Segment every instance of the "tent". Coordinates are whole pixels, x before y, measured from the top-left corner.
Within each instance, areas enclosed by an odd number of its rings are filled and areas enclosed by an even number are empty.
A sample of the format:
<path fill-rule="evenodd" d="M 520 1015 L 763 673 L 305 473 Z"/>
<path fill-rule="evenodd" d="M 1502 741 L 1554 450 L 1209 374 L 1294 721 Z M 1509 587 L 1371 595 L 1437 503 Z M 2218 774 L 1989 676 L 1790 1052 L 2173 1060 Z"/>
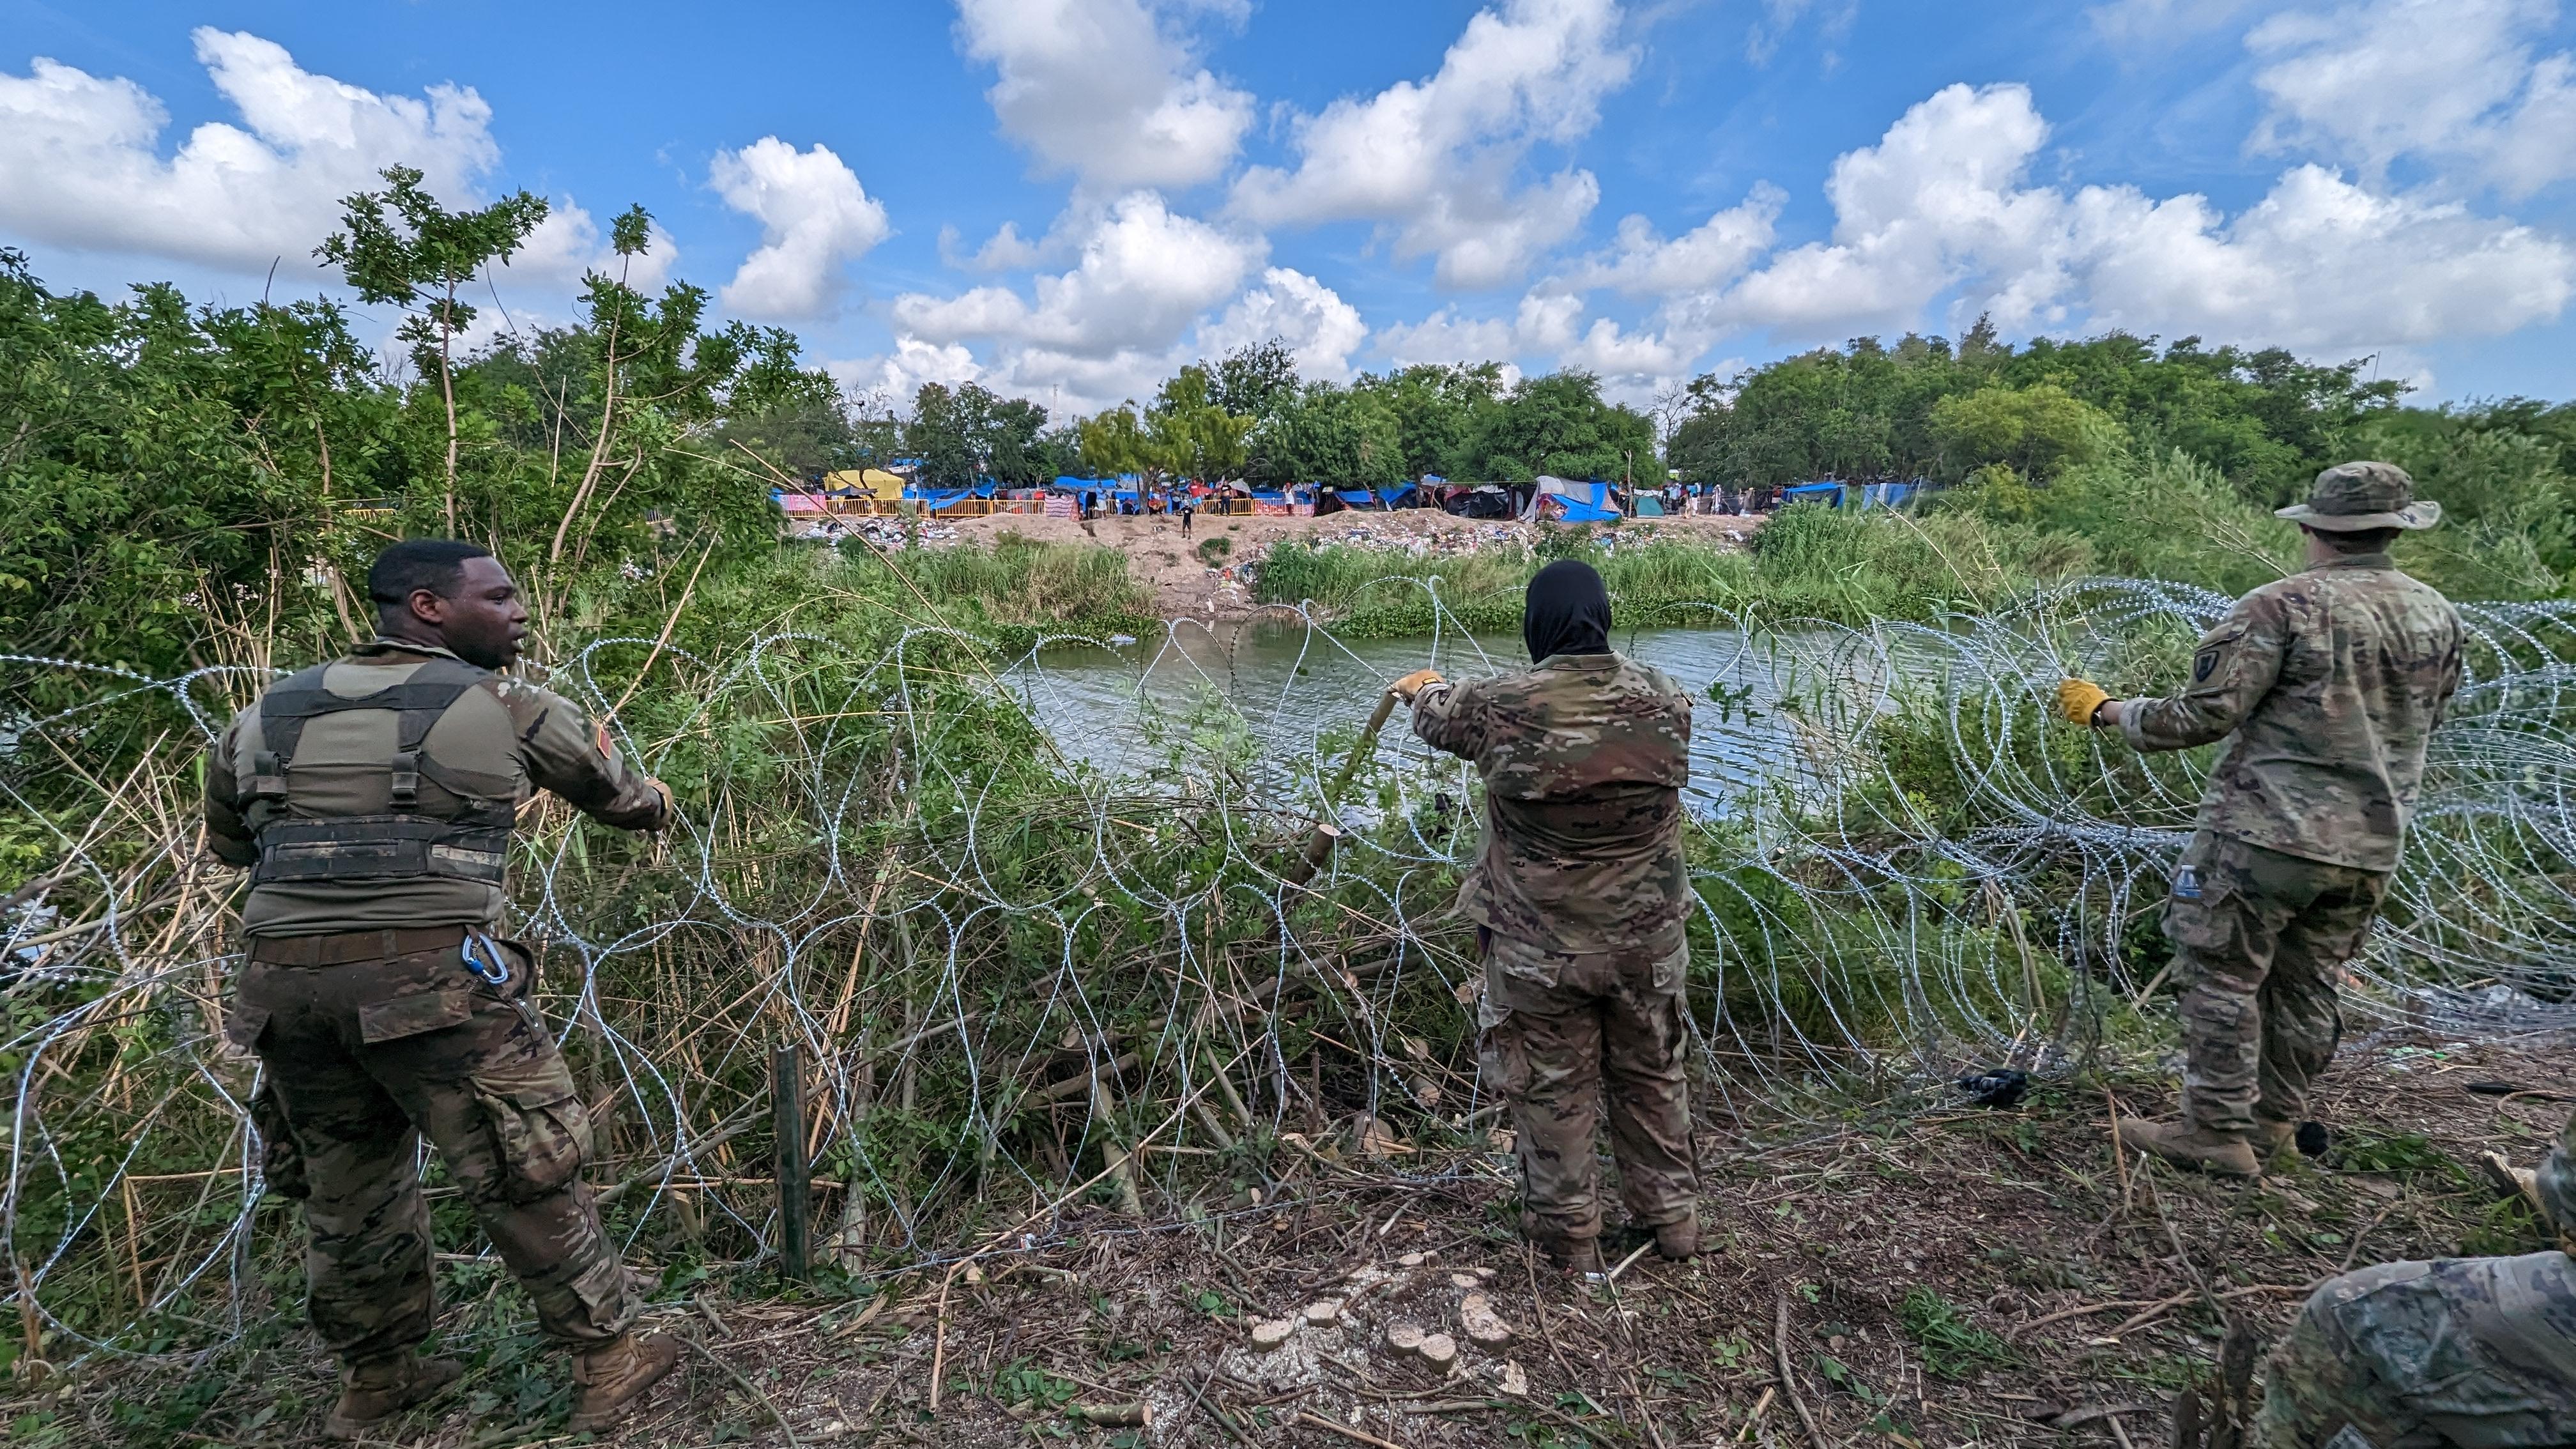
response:
<path fill-rule="evenodd" d="M 1621 512 L 1610 485 L 1601 481 L 1578 482 L 1541 474 L 1525 517 L 1535 517 L 1542 502 L 1552 502 L 1560 508 L 1562 518 L 1569 522 L 1600 522 L 1620 518 Z"/>
<path fill-rule="evenodd" d="M 850 496 L 852 495 L 890 501 L 903 497 L 904 479 L 879 467 L 837 471 L 827 474 L 824 479 L 824 491 Z"/>
<path fill-rule="evenodd" d="M 1862 485 L 1859 489 L 1859 507 L 1866 509 L 1874 507 L 1893 508 L 1903 504 L 1916 490 L 1918 484 L 1911 482 L 1881 482 Z"/>
<path fill-rule="evenodd" d="M 1839 507 L 1842 501 L 1844 484 L 1828 481 L 1819 481 L 1790 486 L 1781 491 L 1783 504 L 1816 503 L 1831 507 Z"/>
<path fill-rule="evenodd" d="M 1512 516 L 1509 495 L 1498 484 L 1480 484 L 1444 501 L 1443 510 L 1455 516 L 1480 519 L 1500 519 Z"/>

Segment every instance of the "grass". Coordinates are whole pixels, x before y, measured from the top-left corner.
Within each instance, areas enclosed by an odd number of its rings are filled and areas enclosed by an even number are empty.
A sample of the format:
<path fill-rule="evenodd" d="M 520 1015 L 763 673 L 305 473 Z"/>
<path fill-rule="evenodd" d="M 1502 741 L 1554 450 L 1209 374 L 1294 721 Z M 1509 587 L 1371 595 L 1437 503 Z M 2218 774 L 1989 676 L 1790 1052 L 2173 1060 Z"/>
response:
<path fill-rule="evenodd" d="M 1151 611 L 1151 594 L 1131 576 L 1124 553 L 1094 545 L 1038 541 L 1014 532 L 1005 532 L 988 548 L 965 546 L 904 551 L 894 561 L 934 603 L 970 602 L 992 623 L 1023 628 L 1134 621 Z"/>
<path fill-rule="evenodd" d="M 1272 550 L 1256 585 L 1262 601 L 1321 605 L 1345 632 L 1383 638 L 1431 631 L 1441 612 L 1475 630 L 1517 628 L 1525 583 L 1553 557 L 1583 558 L 1601 571 L 1621 627 L 1704 623 L 1718 612 L 1778 620 L 1808 618 L 1858 625 L 1877 618 L 1933 619 L 1948 611 L 1990 606 L 2046 578 L 2083 572 L 2090 555 L 2026 528 L 1993 525 L 1968 515 L 1907 516 L 1798 505 L 1771 518 L 1743 551 L 1645 531 L 1652 525 L 1622 525 L 1599 536 L 1579 529 L 1543 535 L 1535 548 L 1510 543 L 1456 556 L 1412 559 L 1341 545 L 1284 544 Z"/>
<path fill-rule="evenodd" d="M 1925 1367 L 1934 1375 L 1956 1381 L 1980 1368 L 2012 1362 L 2008 1346 L 2000 1336 L 1969 1324 L 1949 1301 L 1933 1288 L 1919 1285 L 1908 1291 L 1899 1308 L 1904 1328 L 1922 1350 Z"/>

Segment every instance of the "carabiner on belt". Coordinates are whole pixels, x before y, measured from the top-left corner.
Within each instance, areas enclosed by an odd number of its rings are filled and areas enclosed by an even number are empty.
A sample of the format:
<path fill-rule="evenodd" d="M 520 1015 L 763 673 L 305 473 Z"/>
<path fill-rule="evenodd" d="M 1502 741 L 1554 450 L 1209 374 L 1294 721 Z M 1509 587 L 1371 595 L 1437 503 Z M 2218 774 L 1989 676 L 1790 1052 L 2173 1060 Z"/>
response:
<path fill-rule="evenodd" d="M 497 943 L 486 933 L 478 929 L 469 928 L 465 931 L 462 952 L 464 964 L 483 981 L 497 988 L 506 986 L 510 979 L 508 965 Z"/>

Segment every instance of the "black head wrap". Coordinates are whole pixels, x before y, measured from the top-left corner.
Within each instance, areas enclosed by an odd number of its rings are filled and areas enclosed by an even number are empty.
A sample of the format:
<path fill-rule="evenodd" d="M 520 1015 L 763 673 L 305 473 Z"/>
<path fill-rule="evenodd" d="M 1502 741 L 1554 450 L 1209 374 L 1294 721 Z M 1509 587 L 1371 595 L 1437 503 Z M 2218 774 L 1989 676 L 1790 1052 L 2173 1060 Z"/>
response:
<path fill-rule="evenodd" d="M 1604 582 L 1594 567 L 1577 559 L 1560 559 L 1541 568 L 1527 588 L 1523 629 L 1524 641 L 1533 664 L 1557 655 L 1590 655 L 1610 653 L 1609 634 L 1612 611 Z"/>

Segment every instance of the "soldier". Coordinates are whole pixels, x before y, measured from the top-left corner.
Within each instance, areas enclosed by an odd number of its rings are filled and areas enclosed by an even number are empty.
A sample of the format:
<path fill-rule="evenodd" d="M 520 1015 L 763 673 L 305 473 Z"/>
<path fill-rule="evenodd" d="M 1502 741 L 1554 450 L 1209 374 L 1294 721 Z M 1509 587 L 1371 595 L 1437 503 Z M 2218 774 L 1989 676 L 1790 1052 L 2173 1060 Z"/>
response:
<path fill-rule="evenodd" d="M 2307 503 L 2279 510 L 2307 535 L 2307 569 L 2246 595 L 2198 642 L 2190 685 L 2172 698 L 2113 701 L 2096 684 L 2070 677 L 2057 688 L 2056 711 L 2070 722 L 2117 730 L 2138 750 L 2178 750 L 2229 737 L 2214 766 L 2195 832 L 2176 866 L 2162 924 L 2172 943 L 2186 1061 L 2182 1124 L 2120 1121 L 2119 1141 L 2189 1167 L 2250 1177 L 2293 1136 L 2312 1080 L 2330 1063 L 2341 1032 L 2336 984 L 2364 943 L 2396 865 L 2431 735 L 2460 680 L 2461 625 L 2440 593 L 2398 571 L 2386 551 L 2400 531 L 2434 526 L 2440 506 L 2414 500 L 2409 475 L 2390 464 L 2357 461 L 2323 471 Z"/>
<path fill-rule="evenodd" d="M 2576 1444 L 2576 1271 L 2562 1227 L 2559 1249 L 2521 1256 L 2387 1263 L 2333 1278 L 2316 1289 L 2267 1365 L 2259 1442 L 2273 1449 L 2428 1449 L 2443 1445 L 2530 1446 Z M 2576 1223 L 2576 1118 L 2571 1120 L 2530 1187 L 2546 1219 L 2555 1224 Z"/>
<path fill-rule="evenodd" d="M 252 873 L 243 915 L 248 954 L 226 1035 L 262 1058 L 265 1079 L 251 1102 L 271 1187 L 306 1204 L 308 1308 L 317 1333 L 343 1366 L 343 1389 L 324 1426 L 331 1438 L 356 1438 L 454 1382 L 461 1366 L 415 1353 L 434 1326 L 431 1229 L 416 1170 L 419 1138 L 432 1142 L 507 1265 L 532 1297 L 543 1331 L 574 1350 L 575 1433 L 607 1427 L 675 1364 L 676 1340 L 631 1334 L 639 1301 L 579 1174 L 591 1148 L 591 1126 L 565 1062 L 529 998 L 533 955 L 495 934 L 505 902 L 504 869 L 516 808 L 540 787 L 618 829 L 661 830 L 671 818 L 668 790 L 627 766 L 608 737 L 567 700 L 502 673 L 519 657 L 527 616 L 509 572 L 485 549 L 458 542 L 413 540 L 389 546 L 368 573 L 379 636 L 342 659 L 278 681 L 228 727 L 207 761 L 205 816 L 213 854 Z"/>
<path fill-rule="evenodd" d="M 1530 671 L 1453 685 L 1424 669 L 1393 686 L 1411 705 L 1414 731 L 1430 745 L 1475 761 L 1486 788 L 1487 826 L 1480 856 L 1459 892 L 1460 911 L 1476 922 L 1483 963 L 1480 1058 L 1486 1080 L 1511 1108 L 1527 1232 L 1562 1267 L 1602 1272 L 1593 1131 L 1606 1078 L 1611 1141 L 1628 1213 L 1669 1259 L 1689 1258 L 1697 1248 L 1697 1188 L 1683 1047 L 1686 1036 L 1684 923 L 1692 898 L 1680 839 L 1692 701 L 1672 678 L 1611 652 L 1609 599 L 1599 574 L 1581 561 L 1561 560 L 1541 569 L 1527 589 L 1524 628 Z"/>

